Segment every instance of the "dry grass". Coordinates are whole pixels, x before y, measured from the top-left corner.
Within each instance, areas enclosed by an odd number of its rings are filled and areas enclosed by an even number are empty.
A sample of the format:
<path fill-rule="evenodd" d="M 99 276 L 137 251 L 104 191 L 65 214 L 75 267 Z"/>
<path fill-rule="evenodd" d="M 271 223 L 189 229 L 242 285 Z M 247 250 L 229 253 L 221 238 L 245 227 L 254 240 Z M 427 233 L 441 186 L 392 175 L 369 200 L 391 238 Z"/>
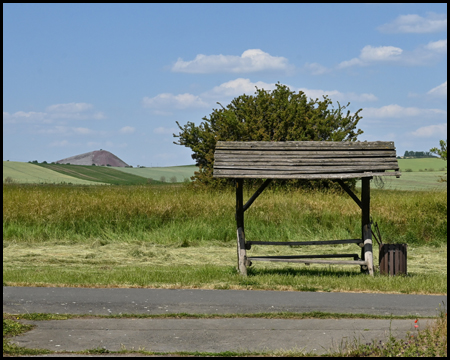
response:
<path fill-rule="evenodd" d="M 55 244 L 25 244 L 9 243 L 3 250 L 3 269 L 4 281 L 10 285 L 45 286 L 122 287 L 192 288 L 215 289 L 271 289 L 275 290 L 344 291 L 430 294 L 447 293 L 447 268 L 446 247 L 409 247 L 408 252 L 408 276 L 391 278 L 377 275 L 373 279 L 360 273 L 358 266 L 322 265 L 312 264 L 308 267 L 302 264 L 258 262 L 249 268 L 249 277 L 243 278 L 235 271 L 236 257 L 235 245 L 227 246 L 202 246 L 182 247 L 182 243 L 172 247 L 142 242 L 128 244 L 113 242 L 102 246 L 99 240 L 88 244 L 59 245 Z M 302 249 L 286 247 L 254 247 L 249 251 L 256 255 L 275 254 L 291 255 L 296 254 L 331 253 L 336 252 L 343 253 L 356 252 L 360 249 L 355 245 L 338 245 L 334 249 L 315 246 L 309 246 Z M 374 263 L 378 263 L 377 256 Z"/>

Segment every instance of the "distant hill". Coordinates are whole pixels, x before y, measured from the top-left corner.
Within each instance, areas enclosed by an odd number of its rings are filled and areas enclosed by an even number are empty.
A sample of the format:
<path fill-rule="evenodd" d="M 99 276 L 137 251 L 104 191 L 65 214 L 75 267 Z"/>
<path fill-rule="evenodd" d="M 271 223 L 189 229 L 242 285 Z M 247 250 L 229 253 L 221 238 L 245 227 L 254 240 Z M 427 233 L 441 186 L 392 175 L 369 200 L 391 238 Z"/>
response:
<path fill-rule="evenodd" d="M 125 167 L 129 165 L 115 155 L 108 151 L 104 150 L 98 150 L 70 157 L 56 161 L 56 163 L 60 164 L 83 165 L 89 165 L 106 166 L 108 165 L 114 167 Z"/>

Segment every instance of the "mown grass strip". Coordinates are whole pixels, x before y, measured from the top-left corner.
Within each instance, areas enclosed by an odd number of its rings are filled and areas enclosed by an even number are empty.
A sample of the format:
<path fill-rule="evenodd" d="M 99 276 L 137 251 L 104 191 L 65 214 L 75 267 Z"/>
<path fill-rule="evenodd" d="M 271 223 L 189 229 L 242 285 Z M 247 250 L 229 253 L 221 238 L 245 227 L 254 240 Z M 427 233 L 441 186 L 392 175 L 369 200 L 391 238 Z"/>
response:
<path fill-rule="evenodd" d="M 266 312 L 260 313 L 212 314 L 171 313 L 159 314 L 117 314 L 103 315 L 81 314 L 65 314 L 43 313 L 29 313 L 13 314 L 3 313 L 3 318 L 11 320 L 21 320 L 19 319 L 38 321 L 58 320 L 79 319 L 86 318 L 93 319 L 97 318 L 114 319 L 223 319 L 246 318 L 283 319 L 375 319 L 408 319 L 431 318 L 429 317 L 410 315 L 386 315 L 364 314 L 334 313 L 317 311 L 300 313 L 294 312 Z"/>
<path fill-rule="evenodd" d="M 114 242 L 101 244 L 101 239 L 88 244 L 69 244 L 40 243 L 35 244 L 4 242 L 3 255 L 3 283 L 12 286 L 52 286 L 75 287 L 163 288 L 180 289 L 247 289 L 293 291 L 310 291 L 373 292 L 415 294 L 447 294 L 447 247 L 420 246 L 408 248 L 408 276 L 381 276 L 377 270 L 373 278 L 361 273 L 358 266 L 302 264 L 260 262 L 253 265 L 248 269 L 248 277 L 241 277 L 236 270 L 236 256 L 235 243 L 225 247 L 217 243 L 207 246 L 193 246 L 185 247 L 182 242 L 174 246 L 155 245 L 147 242 L 136 242 L 124 243 Z M 305 254 L 341 252 L 348 253 L 354 248 L 359 249 L 356 245 L 341 245 L 331 248 L 316 246 L 300 248 L 277 248 L 265 247 L 259 250 L 256 246 L 250 252 L 260 255 L 272 254 Z M 375 263 L 378 264 L 378 255 L 375 250 Z"/>

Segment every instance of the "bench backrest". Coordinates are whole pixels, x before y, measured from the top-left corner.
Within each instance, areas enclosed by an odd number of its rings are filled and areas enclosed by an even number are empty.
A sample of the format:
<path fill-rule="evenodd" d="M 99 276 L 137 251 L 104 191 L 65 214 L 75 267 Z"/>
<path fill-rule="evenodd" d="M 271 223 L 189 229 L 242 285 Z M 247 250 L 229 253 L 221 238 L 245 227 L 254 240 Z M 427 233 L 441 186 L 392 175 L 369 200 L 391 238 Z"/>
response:
<path fill-rule="evenodd" d="M 302 141 L 271 142 L 259 141 L 243 142 L 237 141 L 217 141 L 214 157 L 214 177 L 235 178 L 311 179 L 356 178 L 391 175 L 400 176 L 394 143 L 389 141 L 361 142 Z"/>

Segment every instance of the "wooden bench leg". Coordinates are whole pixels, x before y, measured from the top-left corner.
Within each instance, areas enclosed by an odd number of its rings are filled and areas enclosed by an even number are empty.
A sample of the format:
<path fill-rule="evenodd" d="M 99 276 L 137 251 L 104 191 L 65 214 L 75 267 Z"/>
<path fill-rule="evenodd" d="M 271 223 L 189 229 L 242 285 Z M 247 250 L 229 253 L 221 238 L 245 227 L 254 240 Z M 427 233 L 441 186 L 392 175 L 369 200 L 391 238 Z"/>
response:
<path fill-rule="evenodd" d="M 245 245 L 245 236 L 242 228 L 238 228 L 237 231 L 237 250 L 238 266 L 238 270 L 242 276 L 247 276 L 247 267 L 246 269 L 247 261 Z"/>
<path fill-rule="evenodd" d="M 374 276 L 373 261 L 373 257 L 372 238 L 370 220 L 370 178 L 362 178 L 362 192 L 361 196 L 362 210 L 362 238 L 364 245 L 363 249 L 364 255 L 364 259 L 367 263 L 367 270 L 370 276 Z"/>
<path fill-rule="evenodd" d="M 247 271 L 246 266 L 247 264 L 245 243 L 244 226 L 244 220 L 243 197 L 243 179 L 236 179 L 236 212 L 237 234 L 237 250 L 238 266 L 238 270 L 242 275 L 247 276 Z"/>

